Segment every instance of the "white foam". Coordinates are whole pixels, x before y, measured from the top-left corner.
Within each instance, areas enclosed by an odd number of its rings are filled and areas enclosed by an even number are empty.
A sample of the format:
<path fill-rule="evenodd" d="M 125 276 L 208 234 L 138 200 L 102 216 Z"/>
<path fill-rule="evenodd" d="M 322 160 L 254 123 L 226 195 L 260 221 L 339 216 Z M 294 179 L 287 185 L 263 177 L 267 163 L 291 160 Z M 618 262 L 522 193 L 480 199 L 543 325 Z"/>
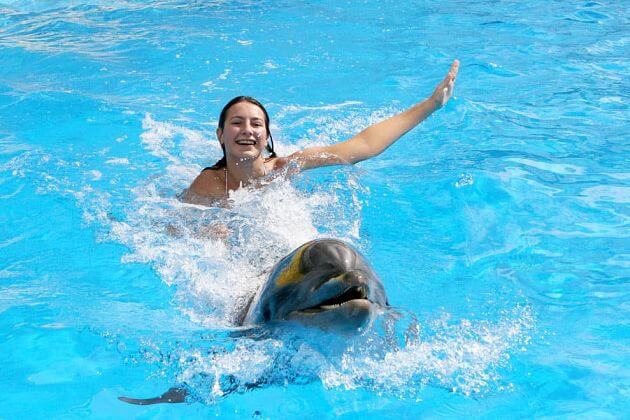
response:
<path fill-rule="evenodd" d="M 172 164 L 178 165 L 190 159 L 198 159 L 210 154 L 213 151 L 216 155 L 216 150 L 221 148 L 216 141 L 207 141 L 203 133 L 167 122 L 161 122 L 154 120 L 150 114 L 146 114 L 142 122 L 142 126 L 145 131 L 140 136 L 142 145 L 153 155 L 167 160 Z"/>
<path fill-rule="evenodd" d="M 89 175 L 90 175 L 92 180 L 95 181 L 97 181 L 101 179 L 102 177 L 102 172 L 101 172 L 97 170 L 93 170 L 89 171 Z"/>
<path fill-rule="evenodd" d="M 474 180 L 472 175 L 468 173 L 463 173 L 461 174 L 460 175 L 459 180 L 454 184 L 456 188 L 460 188 L 474 184 Z"/>
<path fill-rule="evenodd" d="M 297 378 L 299 382 L 318 380 L 327 388 L 368 388 L 380 394 L 385 393 L 399 397 L 418 399 L 426 386 L 445 388 L 464 395 L 483 394 L 497 390 L 511 389 L 512 385 L 502 380 L 502 371 L 507 365 L 513 353 L 522 351 L 529 341 L 534 322 L 530 307 L 517 306 L 505 311 L 497 321 L 477 320 L 452 320 L 448 314 L 422 324 L 397 316 L 390 319 L 389 333 L 375 328 L 355 337 L 328 335 L 320 332 L 314 342 L 309 337 L 287 336 L 281 338 L 256 340 L 248 338 L 236 339 L 230 349 L 219 347 L 209 354 L 205 351 L 185 350 L 179 354 L 181 368 L 178 380 L 185 382 L 210 401 L 226 392 L 225 379 L 229 378 L 229 387 L 244 390 L 250 385 L 260 383 L 276 383 L 286 385 Z M 404 341 L 399 336 L 405 326 Z"/>
<path fill-rule="evenodd" d="M 343 355 L 341 364 L 323 372 L 321 379 L 326 386 L 351 389 L 360 386 L 367 386 L 381 392 L 390 392 L 396 394 L 408 394 L 410 390 L 417 392 L 422 384 L 438 385 L 466 395 L 483 392 L 501 379 L 498 369 L 506 363 L 510 356 L 510 352 L 521 347 L 528 342 L 530 331 L 533 325 L 533 318 L 528 307 L 518 306 L 496 322 L 461 320 L 453 323 L 447 316 L 432 322 L 430 327 L 432 333 L 412 340 L 401 348 L 391 348 L 381 353 L 359 349 L 353 349 Z"/>
<path fill-rule="evenodd" d="M 129 165 L 129 160 L 126 158 L 111 158 L 105 161 L 106 164 L 115 165 Z"/>
<path fill-rule="evenodd" d="M 350 106 L 355 105 L 359 105 L 363 103 L 359 101 L 343 101 L 345 102 L 335 104 L 331 104 L 315 106 L 297 105 L 289 105 L 284 107 L 284 112 L 297 112 L 307 110 L 311 111 L 316 110 L 320 111 L 323 110 L 337 110 L 341 108 Z"/>

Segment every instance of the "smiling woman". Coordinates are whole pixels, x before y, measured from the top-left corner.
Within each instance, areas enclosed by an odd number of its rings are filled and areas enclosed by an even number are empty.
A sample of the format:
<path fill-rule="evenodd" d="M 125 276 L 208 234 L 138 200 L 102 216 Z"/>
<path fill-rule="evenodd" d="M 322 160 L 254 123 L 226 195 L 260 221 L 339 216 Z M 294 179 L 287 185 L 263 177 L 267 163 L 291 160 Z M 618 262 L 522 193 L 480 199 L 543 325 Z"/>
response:
<path fill-rule="evenodd" d="M 247 185 L 255 178 L 265 176 L 268 172 L 266 162 L 276 157 L 269 128 L 269 116 L 262 104 L 252 97 L 240 96 L 232 99 L 224 107 L 220 115 L 218 128 L 216 132 L 224 154 L 222 158 L 211 167 L 205 168 L 184 194 L 184 201 L 195 202 L 198 197 L 219 198 L 225 197 L 230 189 L 234 190 L 243 185 Z M 271 153 L 268 159 L 262 159 L 262 153 L 265 148 Z"/>
<path fill-rule="evenodd" d="M 213 166 L 205 169 L 196 178 L 182 196 L 183 201 L 201 204 L 209 199 L 214 200 L 227 197 L 229 191 L 252 184 L 255 180 L 275 171 L 291 166 L 297 171 L 332 165 L 353 164 L 377 156 L 405 134 L 447 103 L 452 95 L 460 61 L 454 60 L 447 75 L 437 86 L 429 98 L 392 117 L 371 126 L 346 141 L 327 146 L 308 148 L 285 157 L 277 157 L 273 149 L 273 144 L 269 128 L 269 116 L 263 105 L 252 97 L 242 96 L 234 98 L 226 104 L 221 113 L 216 133 L 225 156 Z M 265 148 L 271 154 L 266 158 L 262 156 Z"/>

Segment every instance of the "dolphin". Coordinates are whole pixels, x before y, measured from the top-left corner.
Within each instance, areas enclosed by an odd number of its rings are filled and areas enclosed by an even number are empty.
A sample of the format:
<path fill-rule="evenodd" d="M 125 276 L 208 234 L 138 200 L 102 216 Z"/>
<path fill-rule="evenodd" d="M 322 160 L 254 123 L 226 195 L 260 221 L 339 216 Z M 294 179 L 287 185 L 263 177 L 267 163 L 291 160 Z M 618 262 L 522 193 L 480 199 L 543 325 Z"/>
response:
<path fill-rule="evenodd" d="M 259 325 L 273 321 L 296 321 L 309 326 L 315 326 L 325 329 L 332 327 L 343 327 L 347 329 L 355 329 L 365 325 L 376 311 L 389 305 L 383 284 L 363 256 L 352 246 L 342 241 L 334 239 L 318 239 L 302 245 L 278 262 L 272 269 L 268 278 L 249 304 L 243 322 L 244 326 Z"/>
<path fill-rule="evenodd" d="M 279 261 L 272 269 L 266 281 L 259 289 L 246 308 L 242 321 L 242 327 L 253 328 L 271 323 L 288 321 L 297 322 L 306 326 L 339 332 L 354 332 L 367 325 L 376 315 L 389 307 L 387 296 L 383 284 L 364 257 L 352 246 L 345 242 L 334 239 L 317 239 L 304 244 Z M 158 397 L 146 399 L 119 397 L 121 401 L 141 405 L 184 402 L 187 395 L 186 389 L 172 388 Z"/>

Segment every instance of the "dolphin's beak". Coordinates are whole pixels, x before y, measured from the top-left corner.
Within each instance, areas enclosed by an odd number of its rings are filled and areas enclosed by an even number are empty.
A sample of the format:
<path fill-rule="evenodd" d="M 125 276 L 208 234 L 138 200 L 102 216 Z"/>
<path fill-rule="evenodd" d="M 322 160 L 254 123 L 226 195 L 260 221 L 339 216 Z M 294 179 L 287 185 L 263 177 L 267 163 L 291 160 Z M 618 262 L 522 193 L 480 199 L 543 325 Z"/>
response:
<path fill-rule="evenodd" d="M 288 320 L 298 321 L 304 325 L 313 326 L 326 330 L 345 331 L 354 331 L 368 324 L 372 318 L 373 312 L 373 303 L 366 299 L 354 299 L 334 306 L 328 305 L 324 308 L 317 310 L 308 309 L 304 310 L 291 312 L 286 318 Z"/>
<path fill-rule="evenodd" d="M 367 300 L 367 293 L 364 286 L 359 285 L 357 286 L 349 286 L 340 294 L 335 295 L 316 304 L 316 305 L 300 310 L 303 312 L 313 313 L 322 311 L 331 310 L 349 303 L 350 302 L 356 300 Z"/>
<path fill-rule="evenodd" d="M 286 315 L 285 319 L 299 321 L 304 324 L 315 326 L 325 329 L 330 329 L 332 325 L 336 330 L 341 326 L 343 330 L 355 330 L 364 325 L 371 319 L 373 303 L 368 299 L 368 285 L 360 272 L 347 272 L 335 277 L 330 278 L 317 286 L 308 300 L 303 307 L 292 311 Z"/>

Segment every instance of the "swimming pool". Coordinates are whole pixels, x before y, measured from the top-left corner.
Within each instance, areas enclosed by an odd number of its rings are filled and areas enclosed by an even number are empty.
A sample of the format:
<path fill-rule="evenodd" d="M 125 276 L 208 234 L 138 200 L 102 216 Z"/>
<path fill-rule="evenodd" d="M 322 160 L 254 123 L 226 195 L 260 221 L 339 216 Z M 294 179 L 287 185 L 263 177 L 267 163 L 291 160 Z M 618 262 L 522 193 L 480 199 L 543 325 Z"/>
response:
<path fill-rule="evenodd" d="M 213 415 L 266 418 L 293 416 L 559 417 L 616 418 L 629 411 L 628 330 L 628 205 L 630 198 L 628 163 L 628 9 L 620 2 L 396 2 L 0 1 L 0 362 L 0 416 L 10 418 L 26 412 L 31 417 L 205 417 Z M 391 304 L 402 312 L 392 341 L 317 336 L 299 340 L 233 338 L 228 335 L 242 300 L 261 283 L 264 271 L 294 247 L 312 238 L 333 236 L 353 243 L 368 257 L 385 283 Z M 238 191 L 230 211 L 182 205 L 175 197 L 201 169 L 219 158 L 213 131 L 222 105 L 242 93 L 258 97 L 270 111 L 276 148 L 282 155 L 308 145 L 333 143 L 429 95 L 454 57 L 462 61 L 454 100 L 378 158 L 350 168 L 321 169 L 256 192 Z M 153 397 L 184 380 L 200 402 L 137 408 L 117 401 L 118 395 Z M 225 221 L 235 232 L 226 244 L 206 234 L 203 228 L 213 220 Z"/>

